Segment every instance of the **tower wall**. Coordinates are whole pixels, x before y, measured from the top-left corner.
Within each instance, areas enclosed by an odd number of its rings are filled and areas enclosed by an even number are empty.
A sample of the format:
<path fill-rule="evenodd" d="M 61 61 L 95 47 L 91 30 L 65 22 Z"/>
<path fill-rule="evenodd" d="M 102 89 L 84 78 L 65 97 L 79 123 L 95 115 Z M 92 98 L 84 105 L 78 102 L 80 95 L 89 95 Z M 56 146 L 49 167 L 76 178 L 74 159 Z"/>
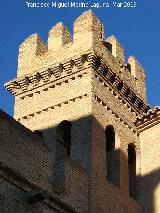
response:
<path fill-rule="evenodd" d="M 118 93 L 115 92 L 107 87 L 105 80 L 101 81 L 98 73 L 93 72 L 93 96 L 92 103 L 93 121 L 92 130 L 91 159 L 91 182 L 90 203 L 90 207 L 92 212 L 103 212 L 105 208 L 107 212 L 141 212 L 141 209 L 138 204 L 139 203 L 139 199 L 138 178 L 137 181 L 137 199 L 133 199 L 129 194 L 129 185 L 128 162 L 128 144 L 131 143 L 135 144 L 136 150 L 136 162 L 137 160 L 136 173 L 138 177 L 140 173 L 140 148 L 139 137 L 135 131 L 133 122 L 136 116 L 135 112 L 131 112 L 129 108 L 123 103 L 118 99 Z M 106 146 L 105 129 L 108 125 L 112 125 L 115 131 L 115 152 L 120 155 L 120 165 L 119 172 L 113 174 L 119 176 L 119 184 L 111 182 L 107 180 L 107 173 L 106 150 Z M 115 163 L 112 168 L 115 172 L 118 168 L 114 168 Z M 99 77 L 98 80 L 95 75 Z"/>
<path fill-rule="evenodd" d="M 159 164 L 160 154 L 160 148 L 159 144 L 160 138 L 160 131 L 159 114 L 156 118 L 152 120 L 147 122 L 139 128 L 140 134 L 140 138 L 141 160 L 141 203 L 143 210 L 143 212 L 154 212 L 159 213 L 160 211 L 160 182 L 159 184 L 160 178 L 160 168 Z"/>
<path fill-rule="evenodd" d="M 90 161 L 89 156 L 89 145 L 91 138 L 91 128 L 89 124 L 91 121 L 91 90 L 92 86 L 91 81 L 91 70 L 83 70 L 82 72 L 74 75 L 73 80 L 71 76 L 63 79 L 62 83 L 57 83 L 54 88 L 52 87 L 45 91 L 43 90 L 38 93 L 34 93 L 32 97 L 26 97 L 22 100 L 17 101 L 15 106 L 16 112 L 20 112 L 16 116 L 22 124 L 26 126 L 33 131 L 36 130 L 41 130 L 44 136 L 45 142 L 53 153 L 55 152 L 56 130 L 59 123 L 64 120 L 72 121 L 72 143 L 71 158 L 75 160 L 77 163 L 86 168 L 88 167 Z M 84 146 L 81 145 L 84 144 Z"/>
<path fill-rule="evenodd" d="M 65 179 L 63 183 L 63 189 L 56 184 L 55 184 L 53 175 L 56 168 L 54 164 L 54 160 L 55 156 L 49 151 L 47 146 L 44 144 L 44 140 L 38 136 L 8 115 L 2 111 L 0 111 L 0 145 L 1 149 L 0 154 L 0 175 L 1 173 L 0 182 L 0 211 L 5 212 L 14 213 L 18 212 L 28 213 L 28 211 L 32 211 L 36 213 L 43 212 L 56 212 L 60 211 L 61 212 L 69 212 L 75 209 L 79 209 L 80 212 L 85 212 L 88 207 L 88 201 L 87 197 L 88 193 L 88 178 L 85 170 L 77 164 L 69 159 L 66 160 L 63 166 Z M 45 200 L 36 201 L 31 204 L 26 201 L 32 195 L 38 192 L 45 195 Z M 50 198 L 53 198 L 52 203 Z"/>
<path fill-rule="evenodd" d="M 14 115 L 17 120 L 32 131 L 37 130 L 43 131 L 44 143 L 49 149 L 55 158 L 53 163 L 53 167 L 55 178 L 53 182 L 65 192 L 69 192 L 71 197 L 64 197 L 65 201 L 73 202 L 76 207 L 84 212 L 89 209 L 92 212 L 142 212 L 139 203 L 139 193 L 136 199 L 131 198 L 129 194 L 128 153 L 128 144 L 131 143 L 136 147 L 136 171 L 137 177 L 140 173 L 140 144 L 136 127 L 134 121 L 137 116 L 148 110 L 145 94 L 145 76 L 144 71 L 135 58 L 130 57 L 125 65 L 124 48 L 114 36 L 104 39 L 104 31 L 103 26 L 97 18 L 91 11 L 87 11 L 75 20 L 74 25 L 73 41 L 69 32 L 63 24 L 59 23 L 50 30 L 48 40 L 48 45 L 44 44 L 39 37 L 35 34 L 26 39 L 20 47 L 19 51 L 18 66 L 18 78 L 9 82 L 4 85 L 10 92 L 16 96 Z M 115 151 L 119 156 L 119 185 L 111 183 L 106 179 L 106 147 L 105 129 L 107 125 L 112 125 L 115 131 Z M 64 143 L 57 148 L 58 141 L 56 136 L 58 125 L 65 120 L 72 122 L 70 157 L 64 156 Z M 75 190 L 71 190 L 74 180 L 77 186 L 76 190 L 80 191 L 80 185 L 78 182 L 79 175 L 83 188 L 80 192 L 84 196 L 78 196 L 74 198 Z M 62 159 L 56 159 L 56 156 L 62 156 Z M 76 165 L 80 170 L 76 171 Z M 70 181 L 69 175 L 73 176 Z M 86 191 L 83 189 L 86 185 Z"/>

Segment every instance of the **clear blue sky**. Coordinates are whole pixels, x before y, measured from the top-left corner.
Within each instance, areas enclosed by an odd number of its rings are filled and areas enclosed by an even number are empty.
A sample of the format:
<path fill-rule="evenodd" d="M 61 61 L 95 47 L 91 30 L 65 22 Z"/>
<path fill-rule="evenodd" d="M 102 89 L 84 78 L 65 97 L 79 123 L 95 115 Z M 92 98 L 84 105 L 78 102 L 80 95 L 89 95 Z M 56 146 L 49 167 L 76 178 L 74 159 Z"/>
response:
<path fill-rule="evenodd" d="M 159 93 L 160 89 L 160 24 L 160 0 L 137 0 L 136 8 L 120 8 L 116 7 L 93 9 L 94 12 L 104 24 L 106 36 L 109 36 L 113 34 L 117 37 L 125 49 L 126 59 L 130 55 L 136 56 L 146 70 L 147 84 L 147 91 L 148 101 L 151 106 L 155 106 L 160 105 L 160 97 Z M 84 11 L 91 8 L 65 8 L 61 9 L 55 8 L 28 8 L 25 0 L 4 0 L 0 2 L 0 108 L 12 115 L 13 111 L 14 98 L 12 96 L 3 86 L 5 82 L 16 77 L 18 49 L 18 47 L 26 37 L 36 32 L 40 34 L 40 35 L 46 43 L 48 32 L 57 22 L 62 21 L 69 29 L 72 33 L 73 25 L 73 21 Z M 52 0 L 28 0 L 28 2 L 44 2 L 51 4 Z M 108 0 L 101 1 L 101 0 L 94 1 L 100 3 L 104 2 L 112 4 L 112 2 L 124 2 L 124 0 L 120 1 Z M 94 2 L 93 0 L 82 0 L 81 2 L 89 2 L 90 4 Z M 71 0 L 65 1 L 58 0 L 57 3 L 62 2 L 68 2 Z"/>

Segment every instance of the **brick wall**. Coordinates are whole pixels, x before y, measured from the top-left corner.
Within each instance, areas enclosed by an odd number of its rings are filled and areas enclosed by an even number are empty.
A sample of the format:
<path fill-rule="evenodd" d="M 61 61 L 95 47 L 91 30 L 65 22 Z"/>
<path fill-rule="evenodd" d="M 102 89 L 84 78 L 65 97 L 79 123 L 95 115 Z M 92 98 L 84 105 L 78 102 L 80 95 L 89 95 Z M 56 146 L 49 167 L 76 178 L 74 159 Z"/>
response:
<path fill-rule="evenodd" d="M 18 61 L 18 79 L 9 82 L 5 85 L 8 90 L 16 96 L 15 101 L 15 118 L 26 127 L 32 130 L 39 130 L 43 132 L 44 141 L 33 137 L 33 133 L 14 121 L 13 122 L 17 127 L 15 132 L 15 128 L 11 121 L 6 122 L 2 121 L 3 136 L 1 140 L 5 159 L 13 169 L 19 171 L 43 188 L 44 184 L 51 191 L 54 184 L 61 191 L 61 195 L 56 195 L 61 201 L 66 203 L 81 212 L 87 212 L 89 207 L 89 212 L 140 212 L 141 210 L 138 205 L 139 197 L 138 184 L 137 187 L 137 202 L 129 196 L 128 161 L 128 144 L 131 143 L 135 145 L 136 149 L 136 159 L 137 163 L 136 172 L 137 176 L 140 176 L 140 144 L 136 128 L 134 122 L 137 116 L 141 114 L 147 109 L 146 99 L 145 78 L 145 74 L 143 68 L 134 57 L 130 57 L 125 66 L 124 48 L 114 36 L 104 40 L 104 31 L 103 26 L 97 18 L 91 11 L 87 11 L 75 20 L 74 27 L 73 42 L 71 39 L 70 34 L 65 26 L 61 22 L 54 26 L 49 33 L 48 44 L 46 46 L 37 34 L 31 35 L 20 45 Z M 120 158 L 119 165 L 119 184 L 116 185 L 106 180 L 106 154 L 105 129 L 107 125 L 112 125 L 115 130 L 115 148 Z M 65 120 L 72 122 L 72 126 L 71 141 L 72 141 L 70 158 L 63 156 L 57 160 L 56 133 L 56 129 L 59 123 Z M 119 83 L 123 83 L 123 91 L 118 90 Z M 107 70 L 108 76 L 101 74 Z M 126 96 L 127 89 L 131 92 Z M 10 163 L 11 155 L 13 159 Z M 118 170 L 117 166 L 114 170 Z M 15 154 L 15 149 L 18 154 Z"/>
<path fill-rule="evenodd" d="M 143 212 L 153 212 L 157 213 L 160 212 L 160 166 L 159 162 L 160 156 L 160 148 L 159 144 L 160 138 L 160 126 L 159 122 L 154 122 L 152 125 L 152 122 L 149 122 L 145 129 L 140 133 L 140 138 L 141 158 L 141 178 L 140 176 L 141 183 L 140 187 L 141 191 L 141 204 L 143 208 Z M 151 123 L 151 125 L 148 124 Z"/>
<path fill-rule="evenodd" d="M 53 180 L 53 175 L 56 168 L 54 164 L 54 159 L 52 155 L 49 151 L 43 144 L 43 140 L 34 134 L 28 129 L 5 113 L 1 111 L 0 114 L 0 145 L 1 149 L 0 156 L 1 167 L 5 169 L 6 173 L 9 174 L 9 181 L 14 176 L 15 186 L 15 193 L 19 194 L 18 187 L 19 183 L 25 192 L 35 190 L 35 189 L 46 190 L 49 194 L 49 199 L 53 199 L 51 205 L 52 207 L 56 199 L 56 202 L 61 203 L 61 211 L 68 212 L 72 212 L 71 209 L 79 210 L 77 212 L 82 212 L 87 209 L 87 196 L 88 190 L 87 173 L 74 162 L 69 159 L 65 159 L 64 166 L 64 190 L 58 187 Z M 8 197 L 12 196 L 10 192 L 5 192 Z M 26 183 L 29 188 L 25 189 L 24 187 Z M 3 208 L 7 208 L 5 202 Z M 64 207 L 67 204 L 68 208 Z M 76 194 L 78 196 L 72 196 Z M 19 204 L 15 204 L 14 209 L 15 206 Z M 39 209 L 41 209 L 39 204 Z M 66 211 L 63 209 L 66 208 Z"/>
<path fill-rule="evenodd" d="M 97 102 L 95 99 L 95 95 L 93 95 L 92 108 L 94 117 L 93 121 L 92 134 L 92 143 L 91 148 L 92 152 L 91 175 L 91 191 L 90 206 L 93 212 L 104 212 L 104 208 L 106 212 L 141 212 L 137 201 L 129 197 L 129 193 L 128 164 L 128 144 L 131 143 L 135 144 L 136 148 L 137 160 L 137 177 L 140 172 L 140 162 L 139 139 L 137 135 L 128 128 L 127 123 L 133 126 L 133 122 L 135 118 L 135 114 L 127 109 L 106 87 L 103 87 L 101 83 L 94 79 L 93 82 L 93 94 L 96 94 L 99 98 Z M 106 152 L 106 148 L 105 129 L 107 125 L 113 125 L 115 132 L 115 146 L 117 151 L 120 155 L 120 169 L 119 173 L 120 179 L 120 185 L 118 186 L 108 181 L 106 176 L 107 172 Z M 106 105 L 102 104 L 100 100 L 101 98 Z M 114 175 L 118 175 L 117 171 Z M 137 187 L 138 189 L 138 181 L 137 183 Z M 139 193 L 137 189 L 137 194 Z M 139 197 L 136 198 L 139 200 Z M 107 110 L 107 106 L 109 107 Z"/>

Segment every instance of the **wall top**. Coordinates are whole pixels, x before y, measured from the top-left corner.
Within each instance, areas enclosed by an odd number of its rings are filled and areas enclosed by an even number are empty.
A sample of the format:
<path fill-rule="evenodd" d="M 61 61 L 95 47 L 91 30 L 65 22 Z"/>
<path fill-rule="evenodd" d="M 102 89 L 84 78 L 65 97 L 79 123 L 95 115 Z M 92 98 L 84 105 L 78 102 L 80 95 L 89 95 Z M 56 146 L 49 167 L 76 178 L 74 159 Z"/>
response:
<path fill-rule="evenodd" d="M 124 48 L 116 38 L 115 36 L 108 37 L 105 41 L 104 36 L 104 28 L 102 24 L 93 12 L 90 10 L 81 14 L 74 22 L 73 39 L 71 37 L 70 33 L 66 27 L 60 22 L 55 25 L 51 29 L 48 34 L 48 44 L 44 43 L 38 34 L 34 34 L 25 39 L 25 41 L 20 45 L 19 49 L 18 64 L 17 79 L 23 78 L 28 79 L 28 76 L 34 74 L 34 73 L 40 73 L 43 70 L 49 69 L 57 64 L 62 64 L 66 61 L 71 61 L 75 58 L 92 52 L 105 59 L 105 63 L 110 66 L 113 70 L 117 72 L 124 81 L 130 82 L 131 87 L 140 95 L 143 100 L 146 100 L 145 78 L 144 70 L 137 60 L 133 57 L 129 57 L 127 64 L 125 64 Z M 19 88 L 17 84 L 14 84 L 14 87 Z M 40 75 L 38 74 L 38 82 Z M 29 84 L 29 80 L 24 80 L 27 81 Z"/>
<path fill-rule="evenodd" d="M 135 126 L 136 125 L 139 132 L 142 132 L 147 129 L 152 127 L 153 126 L 158 124 L 159 122 L 160 124 L 160 106 L 156 106 L 155 108 L 150 109 L 145 113 L 144 113 L 140 116 L 138 116 L 135 122 Z"/>

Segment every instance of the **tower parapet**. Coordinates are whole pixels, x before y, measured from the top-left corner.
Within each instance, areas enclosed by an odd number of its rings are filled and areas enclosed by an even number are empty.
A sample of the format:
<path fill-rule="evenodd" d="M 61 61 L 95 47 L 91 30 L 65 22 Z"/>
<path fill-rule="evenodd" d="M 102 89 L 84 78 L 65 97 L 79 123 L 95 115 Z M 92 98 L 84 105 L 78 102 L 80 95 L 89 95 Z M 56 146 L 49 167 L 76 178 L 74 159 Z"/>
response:
<path fill-rule="evenodd" d="M 65 77 L 69 76 L 87 68 L 91 68 L 93 63 L 92 59 L 96 58 L 95 65 L 98 70 L 112 70 L 113 74 L 112 78 L 116 78 L 114 85 L 118 82 L 122 82 L 125 87 L 138 97 L 139 102 L 144 102 L 146 105 L 146 98 L 145 75 L 143 68 L 134 57 L 129 57 L 127 65 L 125 65 L 125 56 L 123 47 L 114 35 L 104 40 L 104 30 L 103 26 L 97 17 L 90 11 L 85 12 L 76 19 L 74 23 L 73 41 L 67 28 L 61 23 L 56 24 L 49 32 L 48 41 L 48 46 L 41 39 L 38 34 L 34 34 L 28 37 L 20 46 L 19 50 L 17 79 L 10 81 L 5 84 L 5 87 L 18 98 L 22 99 L 26 96 L 32 96 L 35 90 L 45 87 L 54 82 L 59 81 Z M 97 55 L 91 59 L 91 55 Z M 127 98 L 130 103 L 130 101 L 129 96 Z"/>
<path fill-rule="evenodd" d="M 71 42 L 71 38 L 70 33 L 67 28 L 63 25 L 63 23 L 59 22 L 61 23 L 57 23 L 49 32 L 48 43 L 48 48 L 49 52 L 51 49 L 51 51 L 57 49 L 70 42 Z"/>
<path fill-rule="evenodd" d="M 35 34 L 31 35 L 20 45 L 19 49 L 18 64 L 18 68 L 17 77 L 20 77 L 28 73 L 24 70 L 26 70 L 25 68 L 27 64 L 34 64 L 34 62 L 35 58 L 39 56 L 45 54 L 43 53 L 47 52 L 47 44 L 46 46 L 40 37 L 36 32 Z"/>
<path fill-rule="evenodd" d="M 92 51 L 94 45 L 98 45 L 98 43 L 101 43 L 104 38 L 104 33 L 103 26 L 98 19 L 93 13 L 92 11 L 87 11 L 77 18 L 74 23 L 74 28 L 73 39 L 72 41 L 70 33 L 68 30 L 62 23 L 58 23 L 49 31 L 48 38 L 48 45 L 45 45 L 44 43 L 38 35 L 39 34 L 34 34 L 30 36 L 21 44 L 19 49 L 18 68 L 18 72 L 17 76 L 20 77 L 32 73 L 41 68 L 50 66 L 54 63 L 58 63 L 68 58 L 73 58 L 77 55 L 82 53 L 84 54 Z"/>
<path fill-rule="evenodd" d="M 136 84 L 137 90 L 143 99 L 146 100 L 146 85 L 145 72 L 143 68 L 136 58 L 132 56 L 131 55 L 128 59 L 128 63 L 130 66 L 130 70 L 132 75 L 134 76 Z"/>
<path fill-rule="evenodd" d="M 99 42 L 102 42 L 104 39 L 104 29 L 102 24 L 98 19 L 93 13 L 90 9 L 89 11 L 88 11 L 84 13 L 75 20 L 74 25 L 74 35 L 73 37 L 74 41 L 77 41 L 85 44 L 86 40 L 88 42 L 92 42 L 93 45 L 95 45 Z"/>
<path fill-rule="evenodd" d="M 50 68 L 55 64 L 58 64 L 65 60 L 73 60 L 77 56 L 87 54 L 95 51 L 97 55 L 104 59 L 106 64 L 114 70 L 122 79 L 126 83 L 133 88 L 133 90 L 139 94 L 144 101 L 146 101 L 146 97 L 145 76 L 144 70 L 137 60 L 133 57 L 129 57 L 127 67 L 125 64 L 125 55 L 123 46 L 120 43 L 115 36 L 108 37 L 105 41 L 104 36 L 104 27 L 96 16 L 90 10 L 85 12 L 81 15 L 74 21 L 73 39 L 72 41 L 70 33 L 68 30 L 61 22 L 56 24 L 49 32 L 48 39 L 48 45 L 45 44 L 39 36 L 38 34 L 34 34 L 28 37 L 20 46 L 19 51 L 18 64 L 18 68 L 17 77 L 20 78 L 29 74 L 36 73 L 40 70 L 44 70 Z"/>
<path fill-rule="evenodd" d="M 124 49 L 117 39 L 116 40 L 115 36 L 110 36 L 112 37 L 108 37 L 106 40 L 106 41 L 108 45 L 108 49 L 109 47 L 111 51 L 113 56 L 115 57 L 120 64 L 122 66 L 123 66 L 125 62 Z"/>

